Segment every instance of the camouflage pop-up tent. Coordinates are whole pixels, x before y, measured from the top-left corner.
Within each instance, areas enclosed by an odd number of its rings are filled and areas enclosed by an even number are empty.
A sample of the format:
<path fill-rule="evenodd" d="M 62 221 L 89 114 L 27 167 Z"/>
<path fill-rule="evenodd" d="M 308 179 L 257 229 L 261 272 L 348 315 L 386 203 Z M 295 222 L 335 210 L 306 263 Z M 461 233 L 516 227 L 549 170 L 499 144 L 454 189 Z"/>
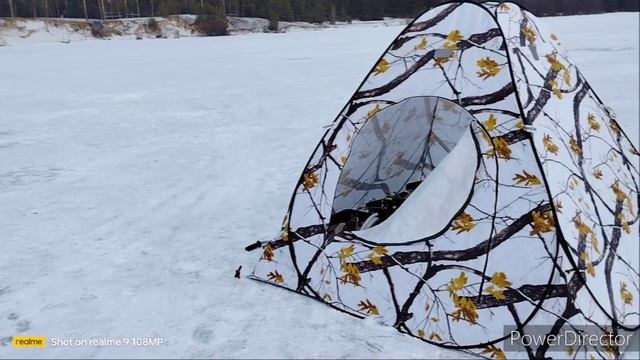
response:
<path fill-rule="evenodd" d="M 637 331 L 639 322 L 639 154 L 616 120 L 563 50 L 560 38 L 543 27 L 540 20 L 514 3 L 451 2 L 431 9 L 409 24 L 388 48 L 323 137 L 299 178 L 279 237 L 265 244 L 252 277 L 309 296 L 356 317 L 374 317 L 400 331 L 441 347 L 466 350 L 486 357 L 504 357 L 504 326 L 512 325 L 525 334 L 539 325 L 549 326 L 549 334 L 557 333 L 562 325 L 594 325 L 604 332 Z M 625 349 L 613 346 L 576 346 L 578 357 L 615 356 Z M 549 350 L 547 345 L 530 345 L 515 357 L 544 357 Z"/>

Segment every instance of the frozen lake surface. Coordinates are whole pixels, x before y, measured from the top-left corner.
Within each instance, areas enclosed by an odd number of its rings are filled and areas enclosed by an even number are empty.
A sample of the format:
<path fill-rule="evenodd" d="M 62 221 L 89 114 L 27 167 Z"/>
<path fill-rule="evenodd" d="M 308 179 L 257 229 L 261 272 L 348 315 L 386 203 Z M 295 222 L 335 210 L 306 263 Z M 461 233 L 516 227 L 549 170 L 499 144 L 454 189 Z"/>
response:
<path fill-rule="evenodd" d="M 0 357 L 185 357 L 458 358 L 460 354 L 433 347 L 369 320 L 357 320 L 303 297 L 246 279 L 233 279 L 234 271 L 240 264 L 247 275 L 260 254 L 244 252 L 246 244 L 276 236 L 294 184 L 317 141 L 387 45 L 403 28 L 399 26 L 355 26 L 347 28 L 211 38 L 100 41 L 36 44 L 0 48 L 0 226 L 3 246 L 0 255 Z M 637 12 L 544 19 L 567 47 L 570 59 L 578 65 L 600 97 L 615 110 L 630 138 L 638 147 L 639 47 Z M 163 338 L 160 347 L 49 347 L 45 349 L 12 349 L 10 336 L 21 334 L 71 339 L 142 337 Z"/>

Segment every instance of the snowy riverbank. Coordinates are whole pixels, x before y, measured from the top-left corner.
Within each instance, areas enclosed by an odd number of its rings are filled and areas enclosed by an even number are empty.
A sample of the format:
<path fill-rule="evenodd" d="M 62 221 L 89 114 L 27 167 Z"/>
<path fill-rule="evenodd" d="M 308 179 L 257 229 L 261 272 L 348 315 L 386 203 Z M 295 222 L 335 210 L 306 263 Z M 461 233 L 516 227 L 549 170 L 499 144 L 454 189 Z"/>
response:
<path fill-rule="evenodd" d="M 192 15 L 181 15 L 165 17 L 154 17 L 155 22 L 154 26 L 149 26 L 150 18 L 136 18 L 101 21 L 97 20 L 73 19 L 41 18 L 36 19 L 26 18 L 0 18 L 0 45 L 15 45 L 31 43 L 54 42 L 66 43 L 92 39 L 136 39 L 173 38 L 202 36 L 193 26 L 196 16 Z M 303 22 L 279 22 L 279 32 L 283 32 L 347 27 L 351 25 L 376 27 L 381 26 L 397 26 L 406 23 L 407 19 L 387 19 L 379 21 L 355 21 L 351 23 L 321 24 L 315 24 Z M 228 30 L 231 35 L 239 34 L 268 32 L 269 23 L 268 19 L 239 17 L 228 17 L 229 25 Z"/>

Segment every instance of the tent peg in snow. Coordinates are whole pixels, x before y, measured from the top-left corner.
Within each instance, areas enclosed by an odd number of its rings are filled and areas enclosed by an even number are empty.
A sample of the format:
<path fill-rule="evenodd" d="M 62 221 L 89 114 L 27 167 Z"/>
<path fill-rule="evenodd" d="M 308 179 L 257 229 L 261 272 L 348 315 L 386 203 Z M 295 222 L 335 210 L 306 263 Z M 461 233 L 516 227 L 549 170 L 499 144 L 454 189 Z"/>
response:
<path fill-rule="evenodd" d="M 580 358 L 620 357 L 629 348 L 613 344 L 585 345 L 566 350 L 552 347 L 547 343 L 507 348 L 505 327 L 512 327 L 522 334 L 558 334 L 563 327 L 589 325 L 603 334 L 638 333 L 640 320 L 639 227 L 639 152 L 562 47 L 560 37 L 544 28 L 542 21 L 514 3 L 449 2 L 429 10 L 410 23 L 389 46 L 320 141 L 299 178 L 278 238 L 262 244 L 262 253 L 251 277 L 308 296 L 356 317 L 374 317 L 401 332 L 431 344 L 493 358 L 536 358 L 576 356 Z"/>

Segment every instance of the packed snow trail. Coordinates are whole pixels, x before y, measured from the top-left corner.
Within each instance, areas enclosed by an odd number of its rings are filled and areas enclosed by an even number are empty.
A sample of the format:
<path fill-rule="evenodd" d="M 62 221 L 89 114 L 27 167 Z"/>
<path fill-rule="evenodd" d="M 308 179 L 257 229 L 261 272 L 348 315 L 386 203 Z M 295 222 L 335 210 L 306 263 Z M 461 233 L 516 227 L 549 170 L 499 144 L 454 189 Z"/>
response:
<path fill-rule="evenodd" d="M 201 38 L 131 41 L 93 41 L 0 47 L 0 226 L 3 246 L 0 255 L 0 357 L 74 357 L 78 358 L 163 357 L 460 358 L 460 354 L 430 346 L 371 320 L 362 321 L 340 313 L 311 300 L 274 287 L 234 277 L 235 268 L 243 264 L 243 276 L 249 273 L 259 254 L 244 252 L 245 245 L 276 236 L 294 184 L 315 144 L 371 66 L 402 27 L 353 27 L 321 31 Z M 545 19 L 567 46 L 571 59 L 577 64 L 605 103 L 613 107 L 633 142 L 638 145 L 638 14 L 623 13 Z M 22 334 L 71 339 L 141 337 L 163 338 L 164 344 L 158 347 L 51 347 L 43 349 L 13 349 L 9 337 Z"/>

